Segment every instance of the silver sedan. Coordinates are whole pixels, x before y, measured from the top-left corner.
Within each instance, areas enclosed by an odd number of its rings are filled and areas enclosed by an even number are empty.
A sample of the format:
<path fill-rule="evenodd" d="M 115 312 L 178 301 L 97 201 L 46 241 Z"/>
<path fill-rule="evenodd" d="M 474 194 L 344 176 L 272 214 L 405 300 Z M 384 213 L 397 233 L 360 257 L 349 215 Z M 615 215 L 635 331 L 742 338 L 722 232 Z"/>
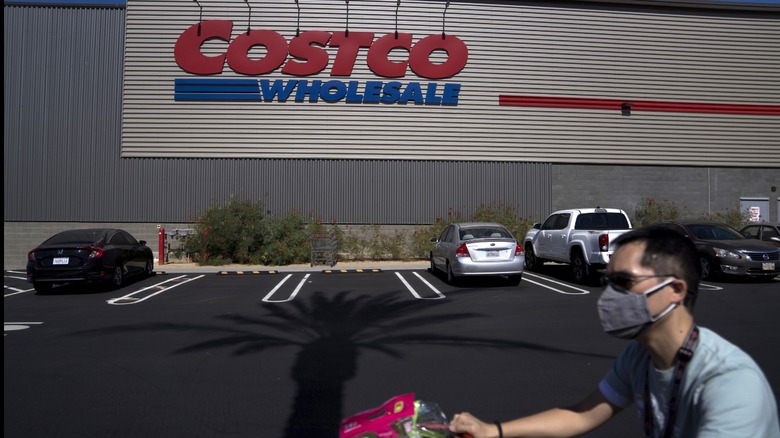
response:
<path fill-rule="evenodd" d="M 516 285 L 520 283 L 524 267 L 524 253 L 522 247 L 507 229 L 498 223 L 477 222 L 455 223 L 448 225 L 440 236 L 431 240 L 434 245 L 430 254 L 430 268 L 433 273 L 441 271 L 446 274 L 448 283 L 454 283 L 458 277 L 479 275 L 506 276 L 512 284 Z"/>

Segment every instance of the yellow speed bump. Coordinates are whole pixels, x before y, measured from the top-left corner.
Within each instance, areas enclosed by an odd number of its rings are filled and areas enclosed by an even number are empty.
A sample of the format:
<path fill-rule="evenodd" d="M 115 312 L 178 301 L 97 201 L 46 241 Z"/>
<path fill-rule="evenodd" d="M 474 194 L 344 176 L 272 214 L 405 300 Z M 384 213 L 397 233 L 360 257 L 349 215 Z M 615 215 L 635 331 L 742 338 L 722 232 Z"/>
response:
<path fill-rule="evenodd" d="M 216 275 L 253 275 L 274 274 L 278 274 L 280 271 L 272 270 L 266 271 L 219 271 Z"/>
<path fill-rule="evenodd" d="M 380 269 L 340 269 L 338 270 L 324 270 L 321 272 L 328 274 L 351 273 L 378 273 L 383 271 Z"/>

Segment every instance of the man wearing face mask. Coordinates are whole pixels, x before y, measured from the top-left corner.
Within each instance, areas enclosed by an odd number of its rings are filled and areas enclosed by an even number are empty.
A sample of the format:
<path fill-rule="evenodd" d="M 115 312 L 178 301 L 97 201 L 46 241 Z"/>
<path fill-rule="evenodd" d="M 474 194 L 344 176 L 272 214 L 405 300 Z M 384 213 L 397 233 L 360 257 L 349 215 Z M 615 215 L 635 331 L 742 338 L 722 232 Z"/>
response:
<path fill-rule="evenodd" d="M 621 235 L 603 280 L 604 290 L 598 302 L 598 313 L 606 333 L 631 341 L 595 390 L 574 406 L 549 410 L 533 415 L 505 422 L 486 423 L 467 413 L 454 414 L 450 426 L 452 432 L 476 438 L 543 437 L 575 436 L 593 430 L 634 402 L 643 421 L 644 436 L 653 438 L 668 437 L 723 437 L 780 438 L 777 406 L 771 388 L 759 367 L 747 354 L 714 332 L 694 324 L 693 311 L 701 275 L 701 266 L 695 246 L 685 237 L 672 230 L 656 226 L 649 226 Z"/>

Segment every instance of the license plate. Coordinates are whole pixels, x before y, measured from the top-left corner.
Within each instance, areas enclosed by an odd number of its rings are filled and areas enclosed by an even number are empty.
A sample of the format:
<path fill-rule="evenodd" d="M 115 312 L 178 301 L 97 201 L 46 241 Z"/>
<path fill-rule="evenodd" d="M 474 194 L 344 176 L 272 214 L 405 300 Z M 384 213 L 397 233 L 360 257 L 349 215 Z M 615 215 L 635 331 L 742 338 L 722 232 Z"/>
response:
<path fill-rule="evenodd" d="M 762 265 L 762 269 L 765 270 L 774 270 L 775 268 L 775 263 L 773 262 L 763 262 Z"/>
<path fill-rule="evenodd" d="M 63 257 L 59 258 L 54 258 L 53 261 L 53 265 L 67 265 L 69 262 L 69 258 L 67 257 Z"/>
<path fill-rule="evenodd" d="M 486 253 L 486 257 L 497 257 L 499 256 L 499 252 L 497 251 L 489 251 L 487 252 Z"/>

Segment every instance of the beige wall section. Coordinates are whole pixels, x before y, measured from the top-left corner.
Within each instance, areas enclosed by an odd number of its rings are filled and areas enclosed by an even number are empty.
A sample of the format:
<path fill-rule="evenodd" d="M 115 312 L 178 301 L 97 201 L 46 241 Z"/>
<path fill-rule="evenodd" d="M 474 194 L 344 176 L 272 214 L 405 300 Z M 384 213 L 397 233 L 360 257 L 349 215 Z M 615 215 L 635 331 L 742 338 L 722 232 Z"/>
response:
<path fill-rule="evenodd" d="M 746 169 L 689 167 L 577 165 L 552 165 L 552 190 L 553 202 L 550 211 L 541 211 L 533 220 L 540 221 L 554 210 L 597 206 L 621 208 L 632 214 L 645 197 L 652 197 L 659 201 L 673 202 L 684 212 L 695 218 L 708 214 L 724 213 L 738 209 L 741 197 L 777 199 L 780 182 L 780 169 Z M 158 224 L 170 231 L 179 228 L 193 228 L 193 223 L 104 223 L 56 222 L 4 222 L 4 269 L 19 269 L 26 266 L 26 253 L 54 233 L 71 228 L 112 227 L 124 228 L 140 240 L 146 240 L 158 258 Z M 412 225 L 382 225 L 381 231 L 392 235 L 396 231 L 410 233 L 418 226 Z M 367 236 L 373 232 L 372 225 L 355 225 L 341 224 L 341 228 L 351 234 L 365 231 Z M 769 211 L 765 219 L 769 221 L 780 221 L 778 206 L 770 202 Z"/>
<path fill-rule="evenodd" d="M 195 224 L 179 223 L 175 224 L 171 223 L 107 223 L 43 222 L 4 222 L 4 270 L 25 271 L 27 253 L 55 233 L 69 229 L 98 228 L 110 228 L 114 227 L 126 230 L 139 240 L 146 240 L 155 257 L 155 265 L 159 267 L 159 241 L 158 224 L 168 232 L 178 229 L 192 229 Z M 374 235 L 373 225 L 341 225 L 342 230 L 346 233 L 363 238 L 368 238 Z M 413 225 L 385 225 L 381 227 L 381 233 L 392 236 L 398 231 L 409 237 L 419 226 Z M 178 248 L 178 244 L 176 240 L 169 237 L 172 249 Z"/>
<path fill-rule="evenodd" d="M 450 2 L 446 12 L 446 32 L 462 39 L 470 49 L 466 69 L 448 80 L 432 81 L 415 76 L 410 69 L 403 81 L 461 83 L 460 104 L 448 107 L 416 105 L 272 102 L 174 102 L 174 79 L 196 77 L 178 68 L 172 50 L 181 31 L 198 22 L 199 10 L 195 1 L 128 1 L 123 114 L 122 157 L 211 157 L 468 160 L 760 167 L 780 165 L 780 115 L 738 115 L 635 111 L 627 117 L 618 110 L 512 107 L 498 106 L 498 95 L 554 96 L 656 101 L 780 105 L 780 14 L 638 8 L 624 5 L 504 2 Z M 400 2 L 397 30 L 414 34 L 414 38 L 441 33 L 445 2 Z M 375 32 L 376 36 L 393 33 L 396 1 L 349 2 L 349 30 Z M 294 1 L 286 0 L 253 5 L 251 28 L 275 30 L 291 40 L 298 25 Z M 345 30 L 346 3 L 314 0 L 301 3 L 301 30 Z M 233 37 L 247 30 L 247 4 L 233 0 L 203 1 L 203 20 L 233 19 Z M 353 76 L 333 78 L 324 72 L 304 79 L 381 80 L 367 68 L 365 48 L 358 54 Z M 212 41 L 203 46 L 208 55 L 226 50 L 226 42 Z M 275 71 L 257 79 L 299 79 Z M 241 78 L 226 65 L 220 78 Z M 335 52 L 329 48 L 331 63 Z"/>
<path fill-rule="evenodd" d="M 552 173 L 553 210 L 598 205 L 604 207 L 616 207 L 624 209 L 632 215 L 644 198 L 650 197 L 659 202 L 674 203 L 682 213 L 692 218 L 737 211 L 740 207 L 740 198 L 757 198 L 776 199 L 780 182 L 780 169 L 760 168 L 748 169 L 693 167 L 579 165 L 554 165 Z M 779 222 L 777 206 L 770 203 L 769 210 L 763 218 L 767 221 Z"/>
<path fill-rule="evenodd" d="M 4 269 L 24 269 L 27 261 L 27 253 L 45 240 L 58 232 L 70 229 L 99 228 L 119 228 L 127 231 L 139 240 L 146 240 L 149 247 L 153 250 L 156 264 L 158 263 L 158 224 L 168 230 L 176 228 L 189 228 L 192 224 L 116 223 L 59 222 L 4 222 Z"/>

